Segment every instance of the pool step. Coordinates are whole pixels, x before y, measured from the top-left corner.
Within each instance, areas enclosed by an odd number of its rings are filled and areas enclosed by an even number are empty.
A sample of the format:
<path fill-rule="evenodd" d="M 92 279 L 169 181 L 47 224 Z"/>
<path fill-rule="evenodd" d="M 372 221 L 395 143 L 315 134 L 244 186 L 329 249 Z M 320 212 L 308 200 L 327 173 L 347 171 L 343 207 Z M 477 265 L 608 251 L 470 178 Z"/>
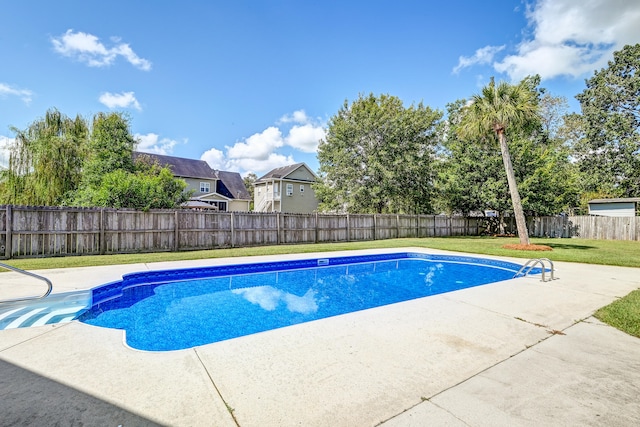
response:
<path fill-rule="evenodd" d="M 91 305 L 91 291 L 81 291 L 52 295 L 45 299 L 30 303 L 28 302 L 16 303 L 0 306 L 0 330 L 9 329 L 40 326 L 68 322 L 76 318 Z"/>

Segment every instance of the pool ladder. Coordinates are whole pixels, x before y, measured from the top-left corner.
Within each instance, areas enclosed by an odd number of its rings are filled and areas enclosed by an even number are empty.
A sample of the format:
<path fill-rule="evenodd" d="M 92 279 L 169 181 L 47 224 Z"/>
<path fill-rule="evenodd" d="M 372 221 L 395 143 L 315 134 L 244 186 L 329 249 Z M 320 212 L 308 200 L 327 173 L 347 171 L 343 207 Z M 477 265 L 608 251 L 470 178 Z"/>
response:
<path fill-rule="evenodd" d="M 0 300 L 0 304 L 9 303 L 22 302 L 27 301 L 38 300 L 46 298 L 52 291 L 52 284 L 50 280 L 44 277 L 21 269 L 2 263 L 0 263 L 0 267 L 32 277 L 45 282 L 48 288 L 44 294 L 39 296 L 35 296 L 15 299 Z"/>
<path fill-rule="evenodd" d="M 522 274 L 523 277 L 530 273 L 536 264 L 540 264 L 542 272 L 542 276 L 541 281 L 546 283 L 546 269 L 545 262 L 548 262 L 550 267 L 550 281 L 555 280 L 554 274 L 555 270 L 553 262 L 547 258 L 535 258 L 533 259 L 529 259 L 520 269 L 514 276 L 513 278 L 519 277 Z"/>

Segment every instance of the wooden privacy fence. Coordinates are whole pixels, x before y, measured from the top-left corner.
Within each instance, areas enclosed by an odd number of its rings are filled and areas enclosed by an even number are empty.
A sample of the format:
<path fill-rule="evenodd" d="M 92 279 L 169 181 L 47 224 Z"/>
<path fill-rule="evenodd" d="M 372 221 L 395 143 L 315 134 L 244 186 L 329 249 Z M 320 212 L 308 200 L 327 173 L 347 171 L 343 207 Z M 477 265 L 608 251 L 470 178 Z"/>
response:
<path fill-rule="evenodd" d="M 14 206 L 0 206 L 0 257 L 11 258 L 37 257 L 191 250 L 284 244 L 373 240 L 390 238 L 479 235 L 485 226 L 482 218 L 471 218 L 427 215 L 374 215 L 219 212 L 180 210 L 153 210 L 144 212 L 131 210 Z"/>
<path fill-rule="evenodd" d="M 531 236 L 540 237 L 562 237 L 567 238 L 571 237 L 587 239 L 614 240 L 627 240 L 640 241 L 640 217 L 615 217 L 593 216 L 558 216 L 554 217 L 542 217 L 530 219 L 528 227 Z"/>
<path fill-rule="evenodd" d="M 15 258 L 192 250 L 284 244 L 359 241 L 412 237 L 474 236 L 483 234 L 487 231 L 490 220 L 486 218 L 432 215 L 306 214 L 193 211 L 189 210 L 153 210 L 145 212 L 128 210 L 14 206 L 0 206 L 0 258 Z M 535 217 L 527 220 L 531 237 L 574 237 L 596 239 L 640 240 L 640 217 L 615 218 L 590 216 Z M 515 233 L 514 218 L 506 218 L 504 231 Z"/>

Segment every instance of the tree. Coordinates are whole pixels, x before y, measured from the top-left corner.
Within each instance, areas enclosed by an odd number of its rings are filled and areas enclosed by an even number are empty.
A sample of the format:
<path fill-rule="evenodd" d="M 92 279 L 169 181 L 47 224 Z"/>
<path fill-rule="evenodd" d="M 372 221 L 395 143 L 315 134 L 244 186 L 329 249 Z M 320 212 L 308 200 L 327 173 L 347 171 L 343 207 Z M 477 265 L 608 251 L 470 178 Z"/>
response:
<path fill-rule="evenodd" d="M 539 120 L 538 95 L 534 89 L 539 79 L 528 77 L 515 86 L 501 81 L 497 86 L 492 78 L 489 84 L 483 88 L 481 94 L 474 95 L 464 111 L 459 131 L 464 138 L 484 140 L 490 132 L 497 136 L 501 152 L 514 211 L 519 238 L 522 245 L 529 245 L 529 238 L 522 204 L 515 176 L 506 135 L 508 130 L 512 127 L 516 128 L 532 121 Z"/>
<path fill-rule="evenodd" d="M 102 112 L 94 115 L 92 129 L 88 145 L 89 149 L 88 156 L 84 165 L 84 186 L 98 186 L 105 175 L 116 170 L 134 171 L 132 155 L 136 142 L 129 129 L 129 119 L 122 114 L 114 112 L 107 114 Z"/>
<path fill-rule="evenodd" d="M 319 145 L 318 157 L 322 182 L 313 186 L 321 202 L 320 209 L 325 210 L 363 213 L 402 212 L 431 213 L 434 173 L 432 165 L 436 140 L 436 126 L 443 114 L 420 104 L 405 108 L 399 98 L 388 95 L 375 96 L 371 94 L 366 97 L 361 96 L 350 105 L 346 100 L 339 112 L 330 119 L 326 137 Z"/>
<path fill-rule="evenodd" d="M 81 206 L 94 207 L 130 208 L 142 210 L 155 209 L 166 209 L 178 207 L 189 199 L 190 195 L 184 191 L 187 186 L 186 182 L 175 178 L 169 168 L 160 166 L 156 163 L 151 163 L 143 157 L 135 162 L 133 171 L 129 171 L 122 168 L 116 169 L 105 174 L 101 179 L 98 185 L 84 187 L 76 193 L 73 204 Z"/>
<path fill-rule="evenodd" d="M 254 184 L 258 177 L 255 173 L 248 173 L 243 179 L 243 181 L 244 185 L 248 192 L 250 196 L 250 207 L 249 205 L 250 210 L 253 210 L 254 198 L 254 192 L 255 188 L 253 184 Z"/>
<path fill-rule="evenodd" d="M 621 50 L 614 53 L 614 59 L 608 63 L 607 67 L 595 72 L 594 76 L 586 81 L 587 88 L 580 94 L 576 96 L 581 105 L 585 136 L 575 147 L 575 156 L 581 171 L 586 181 L 586 191 L 611 194 L 624 197 L 632 197 L 640 195 L 640 44 L 626 46 Z"/>
<path fill-rule="evenodd" d="M 24 131 L 12 128 L 16 135 L 15 142 L 10 149 L 9 167 L 2 174 L 2 203 L 11 204 L 42 205 L 54 205 L 60 203 L 66 195 L 77 188 L 81 178 L 83 160 L 87 152 L 88 130 L 86 121 L 78 115 L 75 119 L 69 118 L 54 108 L 47 111 L 44 117 L 35 121 Z"/>
<path fill-rule="evenodd" d="M 488 141 L 469 140 L 461 138 L 459 129 L 461 117 L 465 110 L 466 100 L 459 100 L 447 106 L 447 130 L 443 133 L 438 190 L 440 205 L 445 211 L 467 215 L 474 212 L 496 211 L 501 232 L 505 212 L 513 209 L 504 167 L 499 146 Z M 576 204 L 576 186 L 568 149 L 561 140 L 549 137 L 543 125 L 539 133 L 530 130 L 539 123 L 535 121 L 522 128 L 511 128 L 510 137 L 510 154 L 523 205 L 523 211 L 529 215 L 551 215 L 566 211 Z"/>

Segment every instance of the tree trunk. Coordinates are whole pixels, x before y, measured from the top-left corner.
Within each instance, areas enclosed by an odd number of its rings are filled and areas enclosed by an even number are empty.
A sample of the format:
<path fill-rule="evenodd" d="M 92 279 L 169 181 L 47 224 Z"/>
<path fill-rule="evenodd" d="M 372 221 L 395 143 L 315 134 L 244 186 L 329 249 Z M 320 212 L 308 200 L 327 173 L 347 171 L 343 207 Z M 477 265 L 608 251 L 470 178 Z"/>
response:
<path fill-rule="evenodd" d="M 524 214 L 520 197 L 515 178 L 513 167 L 511 161 L 510 155 L 504 130 L 499 130 L 498 135 L 500 146 L 507 177 L 508 184 L 511 196 L 520 244 L 525 245 L 529 245 L 530 242 Z"/>

